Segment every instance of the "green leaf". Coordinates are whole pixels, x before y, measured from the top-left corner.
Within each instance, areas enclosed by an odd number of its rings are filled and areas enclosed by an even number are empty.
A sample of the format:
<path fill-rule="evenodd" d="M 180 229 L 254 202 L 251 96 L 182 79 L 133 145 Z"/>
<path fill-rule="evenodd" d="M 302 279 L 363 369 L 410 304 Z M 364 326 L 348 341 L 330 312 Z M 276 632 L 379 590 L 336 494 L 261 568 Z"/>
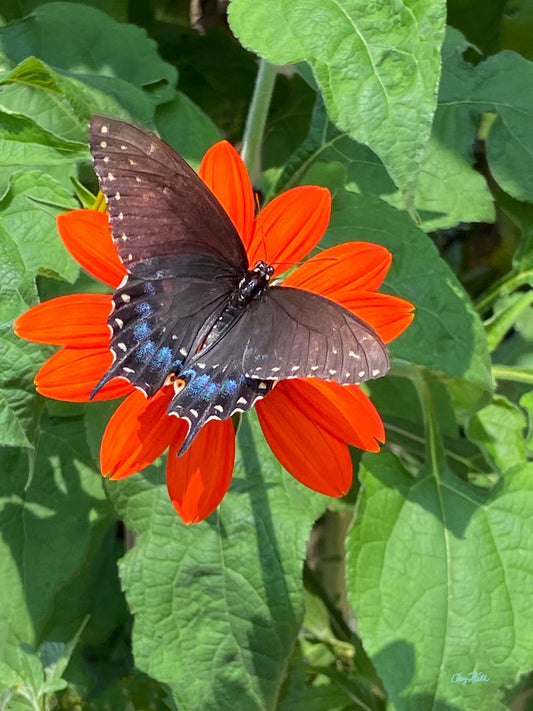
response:
<path fill-rule="evenodd" d="M 2 106 L 7 113 L 23 116 L 34 122 L 46 132 L 45 145 L 56 143 L 60 149 L 63 145 L 60 139 L 71 149 L 81 153 L 88 159 L 87 137 L 88 138 L 87 126 L 92 115 L 97 112 L 116 115 L 120 113 L 120 106 L 110 97 L 94 89 L 90 89 L 82 82 L 62 75 L 34 57 L 28 57 L 2 79 L 0 93 Z"/>
<path fill-rule="evenodd" d="M 415 202 L 421 221 L 421 227 L 427 232 L 439 229 L 447 229 L 464 222 L 495 222 L 494 201 L 484 176 L 472 167 L 471 146 L 466 150 L 461 151 L 461 142 L 456 135 L 450 135 L 443 112 L 437 107 L 431 137 L 427 145 L 420 168 L 420 177 Z M 384 199 L 399 208 L 403 207 L 398 193 Z"/>
<path fill-rule="evenodd" d="M 427 471 L 414 478 L 406 472 L 392 454 L 365 455 L 360 475 L 364 490 L 359 502 L 356 519 L 347 541 L 348 558 L 347 569 L 349 596 L 355 612 L 361 637 L 389 693 L 390 701 L 398 711 L 423 711 L 442 707 L 473 711 L 503 711 L 502 687 L 512 684 L 533 666 L 531 643 L 533 624 L 529 609 L 529 580 L 533 572 L 533 557 L 529 542 L 533 534 L 533 464 L 507 469 L 506 478 L 486 497 L 444 472 L 440 479 Z M 455 675 L 466 677 L 476 671 L 488 679 L 463 684 Z"/>
<path fill-rule="evenodd" d="M 533 49 L 530 41 L 533 30 L 533 3 L 529 0 L 516 0 L 506 4 L 501 31 L 501 48 L 514 50 L 528 59 L 533 60 Z"/>
<path fill-rule="evenodd" d="M 5 670 L 9 666 L 22 682 L 16 683 L 15 691 L 18 691 L 20 695 L 26 698 L 37 698 L 40 690 L 44 681 L 44 670 L 41 662 L 38 656 L 29 644 L 21 644 L 12 649 L 8 649 L 6 657 L 8 661 L 3 665 Z"/>
<path fill-rule="evenodd" d="M 81 77 L 88 75 L 116 78 L 148 91 L 154 103 L 161 103 L 172 99 L 177 78 L 177 71 L 158 56 L 156 43 L 148 37 L 145 30 L 137 26 L 119 23 L 104 12 L 80 3 L 52 2 L 38 8 L 22 20 L 0 28 L 0 48 L 11 61 L 18 63 L 29 56 L 35 56 L 54 67 Z M 77 32 L 71 31 L 74 25 Z"/>
<path fill-rule="evenodd" d="M 133 25 L 119 23 L 100 10 L 78 3 L 59 2 L 42 5 L 24 19 L 0 28 L 0 49 L 14 65 L 31 56 L 37 57 L 64 74 L 79 80 L 100 92 L 114 98 L 133 119 L 145 125 L 152 123 L 155 105 L 172 100 L 177 77 L 175 68 L 161 59 L 154 41 L 148 37 L 145 30 Z"/>
<path fill-rule="evenodd" d="M 0 228 L 6 232 L 15 244 L 24 263 L 27 281 L 39 274 L 53 275 L 72 283 L 76 280 L 80 268 L 64 247 L 58 235 L 56 225 L 56 215 L 63 211 L 76 208 L 77 204 L 72 197 L 57 181 L 45 174 L 34 171 L 28 171 L 24 173 L 13 175 L 10 181 L 9 190 L 0 202 Z"/>
<path fill-rule="evenodd" d="M 188 162 L 197 168 L 206 150 L 221 138 L 219 130 L 207 115 L 189 99 L 183 94 L 178 91 L 173 101 L 157 107 L 155 123 L 160 136 L 171 145 Z"/>
<path fill-rule="evenodd" d="M 137 545 L 126 556 L 121 566 L 122 583 L 135 618 L 133 644 L 137 667 L 171 687 L 178 707 L 218 711 L 237 708 L 274 710 L 289 657 L 303 619 L 302 562 L 305 552 L 305 544 L 314 520 L 324 509 L 327 499 L 306 489 L 282 470 L 263 439 L 254 413 L 243 418 L 238 440 L 238 455 L 231 488 L 217 511 L 206 521 L 188 528 L 181 523 L 169 501 L 161 466 L 148 476 L 137 475 L 122 482 L 111 482 L 107 489 L 125 523 L 139 535 Z"/>
<path fill-rule="evenodd" d="M 533 63 L 512 52 L 501 52 L 474 67 L 463 60 L 461 54 L 468 46 L 463 37 L 457 31 L 450 31 L 445 48 L 444 61 L 448 71 L 443 73 L 438 102 L 446 111 L 446 122 L 450 131 L 462 140 L 472 144 L 483 113 L 493 112 L 497 115 L 489 130 L 487 140 L 487 155 L 492 175 L 503 189 L 518 200 L 533 200 L 533 172 L 530 159 L 533 155 L 533 138 L 530 129 L 533 113 L 533 100 L 530 89 L 533 79 Z"/>
<path fill-rule="evenodd" d="M 48 2 L 48 0 L 3 0 L 2 7 L 0 14 L 0 25 L 3 17 L 6 22 L 21 18 L 35 8 Z M 109 14 L 121 21 L 127 21 L 127 3 L 123 0 L 69 0 L 74 3 L 78 3 L 82 1 L 86 4 L 104 10 Z"/>
<path fill-rule="evenodd" d="M 528 430 L 525 441 L 526 446 L 529 450 L 533 451 L 533 391 L 529 391 L 523 395 L 520 399 L 520 403 L 521 407 L 527 411 L 529 420 L 529 425 Z"/>
<path fill-rule="evenodd" d="M 233 0 L 229 9 L 229 21 L 234 32 L 243 44 L 274 64 L 287 64 L 305 60 L 310 64 L 324 99 L 331 120 L 354 139 L 369 146 L 381 159 L 395 183 L 401 189 L 407 204 L 412 207 L 420 164 L 429 135 L 436 102 L 436 92 L 440 71 L 440 48 L 444 37 L 445 3 L 440 0 L 419 0 L 393 7 L 382 3 L 371 5 L 360 0 L 313 0 L 307 3 L 285 3 L 281 0 L 265 4 L 247 0 Z"/>
<path fill-rule="evenodd" d="M 10 666 L 4 662 L 0 661 L 0 680 L 1 688 L 5 689 L 24 684 L 24 680 L 18 672 Z"/>
<path fill-rule="evenodd" d="M 526 316 L 530 316 L 530 308 L 533 302 L 533 292 L 516 292 L 497 301 L 494 306 L 494 313 L 485 323 L 488 345 L 491 352 L 495 350 L 509 331 L 525 312 Z M 526 322 L 530 322 L 528 317 Z"/>
<path fill-rule="evenodd" d="M 90 459 L 82 420 L 49 419 L 44 417 L 41 422 L 41 435 L 34 454 L 30 456 L 22 449 L 1 448 L 0 526 L 3 532 L 0 547 L 0 576 L 3 582 L 0 591 L 0 623 L 6 630 L 4 637 L 8 642 L 2 648 L 2 654 L 11 654 L 19 640 L 37 647 L 54 605 L 54 595 L 83 568 L 91 563 L 89 553 L 94 539 L 102 535 L 109 523 L 110 507 L 104 495 L 101 476 L 86 462 Z"/>
<path fill-rule="evenodd" d="M 13 334 L 11 325 L 0 327 L 0 446 L 11 446 L 34 447 L 36 422 L 40 407 L 35 397 L 33 381 L 36 372 L 42 361 L 41 349 L 37 345 L 21 340 Z M 15 298 L 17 294 L 4 289 L 0 289 L 0 298 Z"/>
<path fill-rule="evenodd" d="M 492 403 L 481 410 L 470 420 L 467 429 L 467 437 L 479 446 L 490 465 L 503 472 L 514 466 L 526 463 L 527 458 L 524 437 L 524 430 L 526 426 L 526 419 L 521 409 L 502 396 L 495 396 Z"/>
<path fill-rule="evenodd" d="M 492 54 L 500 49 L 500 37 L 502 17 L 506 6 L 510 9 L 510 4 L 504 0 L 492 0 L 489 4 L 484 0 L 447 0 L 447 21 L 449 25 L 461 31 L 473 45 L 485 55 Z"/>
<path fill-rule="evenodd" d="M 45 168 L 49 176 L 53 176 L 63 184 L 67 185 L 75 163 L 87 159 L 88 155 L 87 147 L 79 143 L 62 139 L 45 130 L 30 118 L 21 115 L 7 113 L 0 108 L 0 199 L 4 197 L 9 185 L 9 181 L 12 175 L 19 170 Z"/>
<path fill-rule="evenodd" d="M 504 190 L 517 199 L 533 201 L 533 170 L 531 166 L 533 157 L 533 139 L 530 128 L 533 117 L 533 99 L 531 95 L 531 86 L 533 82 L 533 63 L 512 52 L 501 52 L 478 67 L 478 87 L 472 98 L 473 102 L 485 103 L 498 113 L 498 117 L 491 126 L 487 141 L 487 154 L 491 171 L 495 179 Z"/>
<path fill-rule="evenodd" d="M 447 264 L 439 255 L 433 243 L 406 215 L 377 199 L 340 191 L 335 198 L 330 225 L 321 246 L 328 246 L 352 240 L 368 241 L 384 245 L 393 254 L 393 262 L 382 289 L 408 300 L 416 306 L 415 319 L 408 329 L 389 346 L 393 356 L 427 368 L 438 377 L 444 379 L 452 389 L 457 406 L 473 412 L 485 403 L 492 390 L 488 349 L 483 326 L 468 296 Z"/>
<path fill-rule="evenodd" d="M 33 380 L 37 369 L 42 362 L 42 350 L 40 346 L 17 338 L 13 332 L 12 325 L 13 320 L 37 299 L 34 281 L 28 278 L 23 260 L 15 242 L 0 224 L 0 445 L 32 447 L 35 436 L 35 428 L 39 407 L 34 394 Z"/>
<path fill-rule="evenodd" d="M 257 59 L 243 48 L 226 28 L 221 26 L 212 27 L 203 35 L 191 27 L 188 11 L 178 24 L 172 19 L 165 24 L 161 23 L 157 26 L 159 42 L 165 57 L 179 67 L 179 89 L 210 117 L 228 140 L 234 144 L 242 140 L 247 112 L 252 94 L 257 70 Z"/>
<path fill-rule="evenodd" d="M 43 695 L 53 693 L 67 688 L 68 684 L 67 680 L 61 679 L 51 679 L 44 682 L 40 690 Z"/>
<path fill-rule="evenodd" d="M 456 135 L 449 135 L 442 111 L 437 107 L 431 135 L 421 165 L 415 205 L 421 221 L 420 226 L 426 231 L 449 228 L 462 222 L 494 222 L 494 208 L 493 199 L 483 176 L 471 166 L 471 144 L 463 148 L 458 144 Z M 336 162 L 343 166 L 345 174 L 343 182 L 347 189 L 358 193 L 375 195 L 400 209 L 404 206 L 401 194 L 395 187 L 379 158 L 368 148 L 352 140 L 348 135 L 337 130 L 329 121 L 321 100 L 315 106 L 308 135 L 305 141 L 289 160 L 275 186 L 275 193 L 301 183 L 313 182 L 310 170 L 318 163 L 321 167 L 328 162 Z"/>
<path fill-rule="evenodd" d="M 72 655 L 89 620 L 88 614 L 68 644 L 61 642 L 46 641 L 40 646 L 39 655 L 43 665 L 46 681 L 57 680 L 61 678 L 71 659 Z"/>

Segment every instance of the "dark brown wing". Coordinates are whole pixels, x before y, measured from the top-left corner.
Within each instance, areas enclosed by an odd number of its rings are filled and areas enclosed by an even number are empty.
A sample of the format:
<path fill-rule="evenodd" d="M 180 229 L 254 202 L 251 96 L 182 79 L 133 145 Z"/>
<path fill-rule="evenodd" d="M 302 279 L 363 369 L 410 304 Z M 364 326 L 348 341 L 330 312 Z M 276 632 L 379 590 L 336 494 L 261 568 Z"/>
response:
<path fill-rule="evenodd" d="M 129 271 L 143 278 L 156 278 L 159 258 L 172 257 L 177 258 L 184 253 L 216 257 L 239 270 L 246 269 L 248 264 L 243 244 L 230 219 L 215 197 L 194 171 L 171 147 L 148 130 L 117 119 L 96 115 L 90 122 L 90 147 L 101 188 L 106 197 L 113 238 L 120 257 Z"/>

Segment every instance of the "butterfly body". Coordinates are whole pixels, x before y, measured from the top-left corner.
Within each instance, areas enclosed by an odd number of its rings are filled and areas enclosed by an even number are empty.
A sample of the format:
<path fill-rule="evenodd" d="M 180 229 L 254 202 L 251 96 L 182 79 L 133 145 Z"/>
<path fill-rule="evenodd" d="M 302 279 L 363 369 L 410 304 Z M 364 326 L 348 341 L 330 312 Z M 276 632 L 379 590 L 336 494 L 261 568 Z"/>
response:
<path fill-rule="evenodd" d="M 119 255 L 129 272 L 113 296 L 113 308 L 108 320 L 112 335 L 110 345 L 115 360 L 94 391 L 115 377 L 123 377 L 150 397 L 166 384 L 174 384 L 174 394 L 167 412 L 185 418 L 191 427 L 179 453 L 184 452 L 204 424 L 211 419 L 226 419 L 237 411 L 247 411 L 281 379 L 312 376 L 345 384 L 356 383 L 383 375 L 390 365 L 386 348 L 373 329 L 338 304 L 310 291 L 269 284 L 274 268 L 261 260 L 251 270 L 241 239 L 219 202 L 195 173 L 172 148 L 145 129 L 114 119 L 95 115 L 90 125 L 90 146 L 102 190 L 106 196 L 113 238 Z"/>

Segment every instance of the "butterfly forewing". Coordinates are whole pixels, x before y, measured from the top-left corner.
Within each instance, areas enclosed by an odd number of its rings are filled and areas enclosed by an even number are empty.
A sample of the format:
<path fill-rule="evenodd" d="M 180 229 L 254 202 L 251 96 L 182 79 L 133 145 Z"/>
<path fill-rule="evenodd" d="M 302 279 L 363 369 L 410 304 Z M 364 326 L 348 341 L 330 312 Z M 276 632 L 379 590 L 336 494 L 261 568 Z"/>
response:
<path fill-rule="evenodd" d="M 243 373 L 248 377 L 263 379 L 281 379 L 297 377 L 313 377 L 336 381 L 342 384 L 359 383 L 384 375 L 390 367 L 389 359 L 386 347 L 373 329 L 349 311 L 338 304 L 317 294 L 294 288 L 272 287 L 251 304 L 234 329 L 233 341 L 243 343 L 242 364 Z M 254 328 L 254 324 L 261 324 L 260 328 Z"/>
<path fill-rule="evenodd" d="M 90 125 L 90 146 L 100 186 L 106 197 L 113 238 L 120 257 L 129 271 L 134 274 L 140 268 L 145 276 L 148 271 L 141 266 L 144 260 L 153 260 L 154 270 L 159 257 L 178 257 L 182 254 L 211 255 L 225 261 L 228 265 L 242 270 L 247 267 L 247 259 L 243 245 L 229 217 L 209 189 L 184 160 L 167 144 L 145 129 L 123 121 L 97 115 L 92 118 Z"/>

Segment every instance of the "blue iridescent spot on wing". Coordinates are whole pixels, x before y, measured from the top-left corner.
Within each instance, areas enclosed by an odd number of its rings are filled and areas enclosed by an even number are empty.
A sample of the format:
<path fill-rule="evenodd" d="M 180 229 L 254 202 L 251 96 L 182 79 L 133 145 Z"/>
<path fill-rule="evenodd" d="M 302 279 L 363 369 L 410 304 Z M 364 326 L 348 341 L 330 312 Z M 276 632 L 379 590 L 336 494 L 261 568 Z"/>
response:
<path fill-rule="evenodd" d="M 151 305 L 146 302 L 140 302 L 135 305 L 136 312 L 142 317 L 146 317 L 150 315 L 152 311 Z"/>
<path fill-rule="evenodd" d="M 172 361 L 172 352 L 170 348 L 165 346 L 160 349 L 156 354 L 153 360 L 150 365 L 151 369 L 157 370 L 166 368 L 169 369 L 171 365 Z"/>
<path fill-rule="evenodd" d="M 227 379 L 222 382 L 221 391 L 223 395 L 231 395 L 235 393 L 237 389 L 238 385 L 237 381 L 233 379 Z"/>
<path fill-rule="evenodd" d="M 210 377 L 205 374 L 195 378 L 195 379 L 191 381 L 189 387 L 191 392 L 196 396 L 201 396 L 203 391 L 210 380 Z"/>
<path fill-rule="evenodd" d="M 174 359 L 171 364 L 171 368 L 177 371 L 178 370 L 182 367 L 183 363 L 183 361 L 179 359 Z"/>
<path fill-rule="evenodd" d="M 135 352 L 135 357 L 139 360 L 145 362 L 153 358 L 157 350 L 155 343 L 152 341 L 145 341 Z"/>
<path fill-rule="evenodd" d="M 211 400 L 214 395 L 218 393 L 220 387 L 219 384 L 211 382 L 207 385 L 206 390 L 205 399 Z"/>
<path fill-rule="evenodd" d="M 156 292 L 155 288 L 151 282 L 145 282 L 144 287 L 144 291 L 147 295 L 154 296 Z"/>
<path fill-rule="evenodd" d="M 135 326 L 133 331 L 135 339 L 139 341 L 143 340 L 150 335 L 150 329 L 149 325 L 145 322 L 141 322 Z"/>
<path fill-rule="evenodd" d="M 210 376 L 206 374 L 201 374 L 189 383 L 189 390 L 192 395 L 207 402 L 211 400 L 219 391 L 220 387 L 217 383 L 212 382 Z"/>

